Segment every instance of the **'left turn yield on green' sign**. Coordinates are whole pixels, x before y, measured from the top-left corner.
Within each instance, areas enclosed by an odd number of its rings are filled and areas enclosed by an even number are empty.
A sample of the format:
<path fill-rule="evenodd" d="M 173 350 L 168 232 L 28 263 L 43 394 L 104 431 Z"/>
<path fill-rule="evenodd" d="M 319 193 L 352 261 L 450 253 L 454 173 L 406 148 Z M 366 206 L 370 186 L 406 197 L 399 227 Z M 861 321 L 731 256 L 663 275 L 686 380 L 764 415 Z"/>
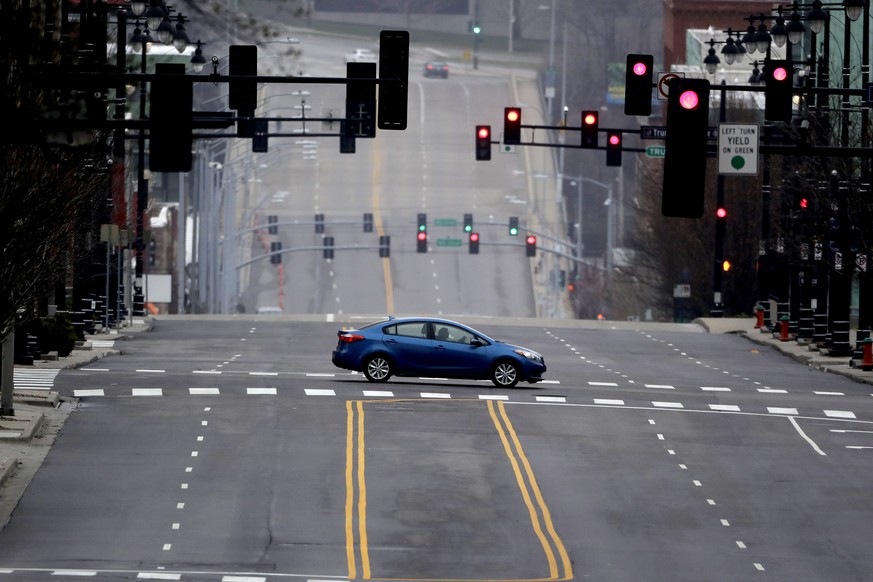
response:
<path fill-rule="evenodd" d="M 718 173 L 722 175 L 757 175 L 759 171 L 758 159 L 760 150 L 759 146 L 760 126 L 756 124 L 720 123 L 718 127 Z"/>

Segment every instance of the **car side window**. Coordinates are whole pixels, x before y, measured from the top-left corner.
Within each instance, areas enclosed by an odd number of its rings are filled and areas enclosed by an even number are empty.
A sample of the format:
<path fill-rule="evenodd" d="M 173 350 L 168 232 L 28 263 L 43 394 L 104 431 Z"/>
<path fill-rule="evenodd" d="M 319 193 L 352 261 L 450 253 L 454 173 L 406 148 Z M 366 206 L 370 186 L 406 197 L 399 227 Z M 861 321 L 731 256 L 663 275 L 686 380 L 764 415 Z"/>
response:
<path fill-rule="evenodd" d="M 409 322 L 409 323 L 396 324 L 396 334 L 400 336 L 427 339 L 427 323 L 417 322 Z"/>
<path fill-rule="evenodd" d="M 436 336 L 436 340 L 455 343 L 470 344 L 471 342 L 476 336 L 463 329 L 454 326 L 442 324 L 435 325 Z"/>

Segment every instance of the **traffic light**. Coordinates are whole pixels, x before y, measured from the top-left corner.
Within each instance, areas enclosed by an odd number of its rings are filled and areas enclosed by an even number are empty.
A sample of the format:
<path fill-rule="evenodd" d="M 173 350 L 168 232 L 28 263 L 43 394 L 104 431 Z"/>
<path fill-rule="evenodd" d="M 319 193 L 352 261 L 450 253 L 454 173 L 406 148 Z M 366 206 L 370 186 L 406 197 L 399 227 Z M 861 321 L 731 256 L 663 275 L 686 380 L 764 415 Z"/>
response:
<path fill-rule="evenodd" d="M 377 104 L 375 80 L 377 76 L 377 63 L 365 63 L 353 62 L 346 65 L 346 78 L 373 79 L 373 82 L 346 83 L 344 132 L 346 137 L 361 138 L 374 138 L 376 134 L 376 124 Z"/>
<path fill-rule="evenodd" d="M 315 233 L 319 234 L 324 233 L 325 229 L 324 218 L 324 213 L 315 213 Z"/>
<path fill-rule="evenodd" d="M 363 232 L 367 233 L 373 231 L 373 213 L 363 213 Z"/>
<path fill-rule="evenodd" d="M 271 242 L 270 247 L 270 260 L 271 264 L 281 264 L 282 260 L 281 254 L 282 248 L 282 242 Z"/>
<path fill-rule="evenodd" d="M 647 116 L 651 115 L 652 105 L 653 55 L 637 54 L 628 54 L 626 64 L 625 98 L 624 111 L 626 115 L 632 115 Z"/>
<path fill-rule="evenodd" d="M 379 235 L 379 258 L 390 258 L 390 236 L 386 235 Z"/>
<path fill-rule="evenodd" d="M 469 254 L 479 254 L 479 234 L 472 231 L 469 235 Z"/>
<path fill-rule="evenodd" d="M 424 213 L 419 213 L 417 217 L 418 224 L 417 233 L 417 252 L 422 253 L 427 253 L 427 215 Z"/>
<path fill-rule="evenodd" d="M 228 73 L 233 79 L 228 84 L 228 100 L 229 108 L 237 111 L 237 117 L 242 119 L 237 120 L 237 137 L 254 137 L 254 126 L 252 122 L 257 104 L 257 83 L 253 78 L 248 80 L 244 77 L 257 77 L 257 45 L 230 45 L 229 50 L 229 58 Z"/>
<path fill-rule="evenodd" d="M 378 90 L 377 115 L 377 125 L 380 130 L 405 130 L 407 125 L 408 77 L 409 51 L 409 32 L 400 30 L 382 30 L 380 34 L 379 59 L 379 78 L 386 81 L 380 82 Z"/>
<path fill-rule="evenodd" d="M 597 148 L 598 142 L 599 120 L 599 116 L 597 111 L 582 111 L 582 120 L 581 143 L 581 148 Z"/>
<path fill-rule="evenodd" d="M 725 272 L 729 272 L 732 266 L 732 264 L 728 259 L 724 259 L 722 263 L 722 270 Z"/>
<path fill-rule="evenodd" d="M 537 240 L 536 236 L 532 235 L 528 235 L 526 238 L 526 257 L 534 257 L 536 254 L 536 244 Z"/>
<path fill-rule="evenodd" d="M 662 215 L 670 217 L 700 218 L 703 214 L 706 164 L 706 150 L 709 116 L 709 97 L 710 85 L 707 80 L 690 78 L 675 78 L 670 81 L 668 97 L 662 202 Z"/>
<path fill-rule="evenodd" d="M 480 125 L 476 127 L 476 144 L 475 142 L 476 158 L 477 161 L 486 161 L 491 159 L 491 125 Z"/>
<path fill-rule="evenodd" d="M 473 214 L 464 214 L 463 225 L 464 223 L 464 232 L 471 233 L 473 229 Z"/>
<path fill-rule="evenodd" d="M 792 118 L 793 80 L 793 68 L 788 60 L 771 60 L 765 66 L 765 120 L 790 122 Z"/>
<path fill-rule="evenodd" d="M 278 234 L 278 227 L 276 224 L 278 221 L 278 216 L 274 215 L 268 215 L 268 234 Z"/>
<path fill-rule="evenodd" d="M 252 153 L 264 153 L 268 152 L 269 142 L 269 127 L 267 119 L 255 119 L 253 124 Z"/>
<path fill-rule="evenodd" d="M 609 131 L 607 134 L 606 159 L 606 166 L 621 166 L 622 158 L 622 131 Z"/>
<path fill-rule="evenodd" d="M 192 108 L 193 96 L 192 83 L 185 78 L 185 65 L 177 63 L 157 63 L 156 74 L 151 83 L 150 104 L 149 151 L 149 170 L 156 172 L 187 172 L 191 170 L 193 162 L 192 147 L 193 118 Z"/>
<path fill-rule="evenodd" d="M 509 236 L 517 236 L 519 231 L 518 224 L 519 226 L 518 217 L 509 217 Z"/>
<path fill-rule="evenodd" d="M 324 249 L 323 254 L 324 259 L 334 259 L 334 236 L 325 236 L 323 240 Z"/>
<path fill-rule="evenodd" d="M 506 107 L 504 111 L 504 143 L 508 145 L 516 145 L 521 143 L 521 108 L 515 107 Z"/>

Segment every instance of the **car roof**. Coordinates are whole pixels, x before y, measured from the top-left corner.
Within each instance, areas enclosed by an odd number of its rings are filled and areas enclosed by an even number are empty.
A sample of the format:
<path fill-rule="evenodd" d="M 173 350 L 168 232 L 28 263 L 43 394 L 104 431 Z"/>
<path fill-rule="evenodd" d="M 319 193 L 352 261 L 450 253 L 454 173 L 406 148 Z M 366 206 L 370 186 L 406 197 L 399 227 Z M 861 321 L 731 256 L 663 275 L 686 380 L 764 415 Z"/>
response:
<path fill-rule="evenodd" d="M 403 317 L 397 318 L 390 315 L 388 319 L 375 321 L 361 327 L 368 327 L 387 324 L 394 324 L 412 322 L 420 322 L 441 323 L 453 325 L 473 331 L 485 339 L 493 342 L 496 341 L 482 332 L 463 323 L 448 319 L 429 316 L 415 317 Z"/>

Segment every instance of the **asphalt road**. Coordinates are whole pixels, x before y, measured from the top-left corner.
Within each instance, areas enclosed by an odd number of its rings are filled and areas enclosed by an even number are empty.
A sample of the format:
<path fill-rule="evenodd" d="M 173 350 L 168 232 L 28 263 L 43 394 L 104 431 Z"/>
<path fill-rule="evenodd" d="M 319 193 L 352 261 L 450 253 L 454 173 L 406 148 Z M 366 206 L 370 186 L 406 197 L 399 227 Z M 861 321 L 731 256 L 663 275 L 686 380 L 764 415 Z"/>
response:
<path fill-rule="evenodd" d="M 551 327 L 548 321 L 478 324 L 484 333 L 534 348 L 546 356 L 548 382 L 501 391 L 489 383 L 411 378 L 375 385 L 329 364 L 336 330 L 350 321 L 328 323 L 259 318 L 198 321 L 167 319 L 125 345 L 125 354 L 57 374 L 52 389 L 81 400 L 0 537 L 0 580 L 143 579 L 250 581 L 295 579 L 582 580 L 862 580 L 873 568 L 866 543 L 873 531 L 870 493 L 873 423 L 869 387 L 813 370 L 735 336 L 704 334 L 696 327 L 641 325 L 637 331 Z"/>
<path fill-rule="evenodd" d="M 260 307 L 282 307 L 286 314 L 329 313 L 444 313 L 528 317 L 536 315 L 530 260 L 525 254 L 524 237 L 531 214 L 537 210 L 531 200 L 523 155 L 500 155 L 495 145 L 492 162 L 474 161 L 474 129 L 477 124 L 494 124 L 496 140 L 503 107 L 516 102 L 508 69 L 469 70 L 469 65 L 453 65 L 449 79 L 423 78 L 422 63 L 434 55 L 424 47 L 414 44 L 411 50 L 407 130 L 378 132 L 377 139 L 357 139 L 354 155 L 340 154 L 338 139 L 301 136 L 271 140 L 271 152 L 241 163 L 247 184 L 242 216 L 253 216 L 256 224 L 266 224 L 268 215 L 278 217 L 278 233 L 268 236 L 269 243 L 282 243 L 282 268 L 265 260 L 253 263 L 240 277 L 240 302 L 250 314 Z M 259 112 L 275 116 L 299 115 L 305 105 L 307 117 L 344 116 L 344 86 L 304 84 L 266 88 Z M 301 36 L 306 56 L 317 55 L 304 64 L 310 75 L 345 77 L 344 55 L 362 41 Z M 468 253 L 468 234 L 463 231 L 463 214 L 472 214 L 481 243 L 478 256 Z M 427 214 L 428 253 L 417 253 L 417 214 Z M 260 239 L 240 251 L 243 259 L 265 254 Z M 379 235 L 390 236 L 390 258 L 379 257 Z M 522 229 L 517 237 L 508 236 L 509 216 L 518 216 Z M 334 238 L 334 260 L 323 258 L 324 237 Z M 310 122 L 309 131 L 338 131 L 319 122 Z M 364 232 L 363 213 L 373 214 L 373 231 Z M 284 122 L 283 131 L 300 130 L 300 123 Z M 323 215 L 323 231 L 316 232 L 315 215 Z M 562 237 L 565 229 L 561 224 L 550 225 Z"/>

